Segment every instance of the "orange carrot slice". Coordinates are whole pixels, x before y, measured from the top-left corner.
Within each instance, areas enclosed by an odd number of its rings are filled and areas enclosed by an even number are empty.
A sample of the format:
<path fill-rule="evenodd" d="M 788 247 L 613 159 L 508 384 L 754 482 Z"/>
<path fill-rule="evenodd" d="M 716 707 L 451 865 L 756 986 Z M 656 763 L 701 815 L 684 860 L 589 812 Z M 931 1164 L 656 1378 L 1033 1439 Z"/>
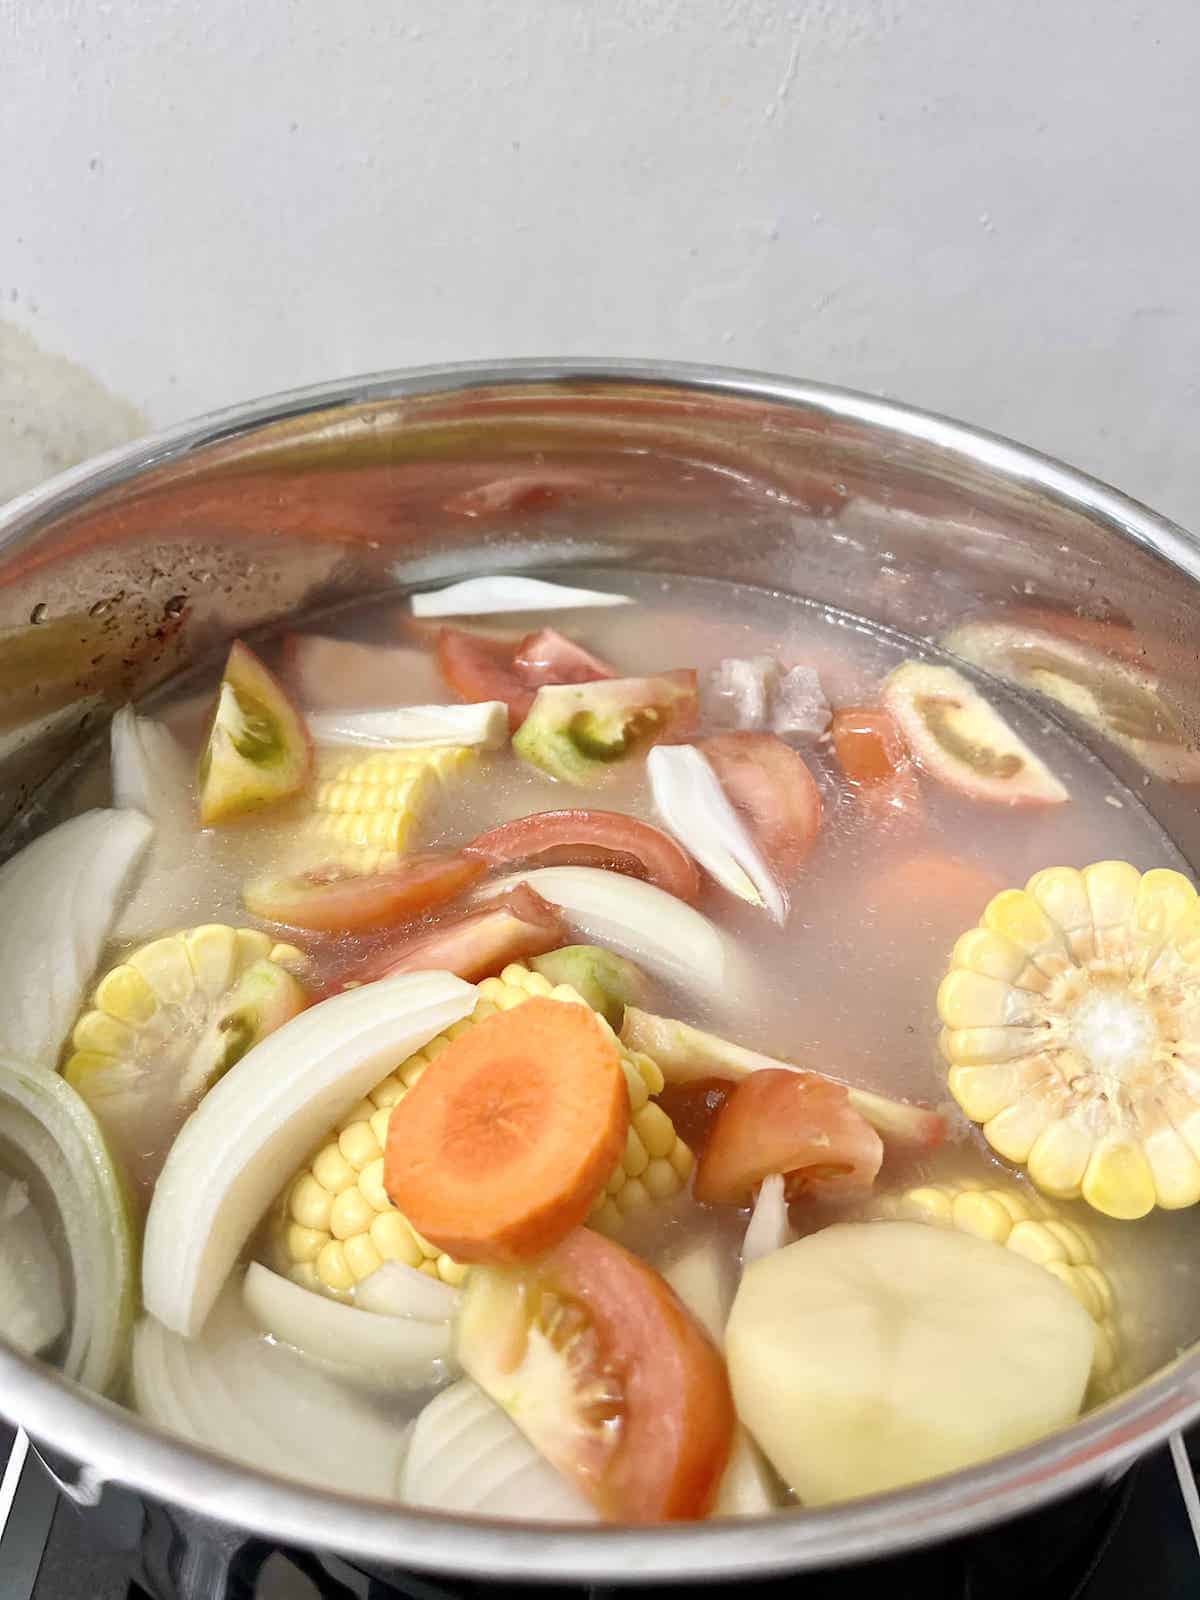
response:
<path fill-rule="evenodd" d="M 482 1021 L 460 1036 L 429 1065 L 390 1120 L 384 1163 L 384 1190 L 422 1236 L 460 1261 L 515 1265 L 550 1250 L 587 1217 L 623 1153 L 629 1124 L 628 1092 L 616 1044 L 588 1008 L 539 996 Z"/>

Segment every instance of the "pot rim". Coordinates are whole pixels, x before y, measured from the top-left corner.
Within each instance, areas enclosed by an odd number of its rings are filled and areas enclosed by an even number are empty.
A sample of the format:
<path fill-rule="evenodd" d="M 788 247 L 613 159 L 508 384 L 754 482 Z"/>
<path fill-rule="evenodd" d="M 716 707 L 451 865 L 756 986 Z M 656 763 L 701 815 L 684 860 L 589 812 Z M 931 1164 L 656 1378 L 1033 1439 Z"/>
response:
<path fill-rule="evenodd" d="M 0 1346 L 0 1406 L 35 1438 L 81 1462 L 89 1501 L 111 1480 L 211 1518 L 288 1541 L 396 1565 L 475 1576 L 618 1583 L 751 1576 L 865 1560 L 967 1533 L 1065 1496 L 1102 1476 L 1115 1476 L 1134 1459 L 1200 1415 L 1200 1348 L 1193 1349 L 1130 1392 L 1046 1439 L 953 1475 L 830 1508 L 692 1526 L 563 1528 L 425 1512 L 307 1487 L 243 1466 L 150 1428 L 128 1410 L 86 1392 L 48 1368 Z M 341 379 L 239 404 L 153 434 L 60 474 L 0 507 L 0 550 L 46 517 L 75 507 L 153 467 L 264 425 L 316 411 L 438 392 L 542 383 L 641 384 L 805 406 L 956 454 L 1098 519 L 1200 583 L 1200 543 L 1173 523 L 1098 480 L 999 436 L 924 410 L 830 385 L 708 365 L 599 359 L 522 359 L 422 367 Z"/>

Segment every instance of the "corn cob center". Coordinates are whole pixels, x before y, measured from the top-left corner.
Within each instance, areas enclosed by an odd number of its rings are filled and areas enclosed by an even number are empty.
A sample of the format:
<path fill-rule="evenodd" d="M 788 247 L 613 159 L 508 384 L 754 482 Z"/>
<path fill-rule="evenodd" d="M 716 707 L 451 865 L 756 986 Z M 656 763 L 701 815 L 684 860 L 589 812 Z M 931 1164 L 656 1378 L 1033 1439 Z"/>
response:
<path fill-rule="evenodd" d="M 1101 862 L 1081 871 L 1057 867 L 1035 874 L 1024 890 L 1007 890 L 990 901 L 978 926 L 959 939 L 938 996 L 951 1093 L 1002 1157 L 1025 1166 L 1038 1187 L 1060 1199 L 1081 1196 L 1105 1215 L 1138 1218 L 1157 1205 L 1175 1209 L 1200 1202 L 1200 903 L 1190 880 L 1171 870 L 1140 873 L 1126 862 Z"/>
<path fill-rule="evenodd" d="M 472 1016 L 451 1027 L 402 1063 L 353 1110 L 306 1170 L 296 1176 L 283 1197 L 282 1212 L 273 1243 L 277 1267 L 306 1287 L 342 1298 L 386 1260 L 398 1260 L 454 1284 L 461 1283 L 468 1270 L 422 1238 L 388 1197 L 382 1184 L 388 1119 L 429 1064 L 463 1032 L 485 1018 L 537 995 L 583 1006 L 587 1004 L 570 985 L 553 985 L 543 976 L 517 963 L 478 985 L 478 1001 Z M 589 1218 L 589 1226 L 616 1234 L 631 1216 L 680 1192 L 694 1165 L 691 1151 L 677 1135 L 669 1117 L 652 1098 L 665 1086 L 662 1073 L 648 1055 L 627 1050 L 615 1036 L 629 1093 L 631 1117 L 624 1153 Z"/>

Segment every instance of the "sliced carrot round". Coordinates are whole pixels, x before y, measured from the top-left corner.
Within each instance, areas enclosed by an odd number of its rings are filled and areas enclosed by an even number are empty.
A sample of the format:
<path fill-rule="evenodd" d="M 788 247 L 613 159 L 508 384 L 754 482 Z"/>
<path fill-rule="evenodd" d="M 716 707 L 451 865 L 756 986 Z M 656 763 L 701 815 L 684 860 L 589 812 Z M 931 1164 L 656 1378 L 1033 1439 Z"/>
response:
<path fill-rule="evenodd" d="M 615 1041 L 588 1008 L 540 996 L 474 1025 L 434 1059 L 390 1119 L 384 1165 L 384 1189 L 420 1234 L 459 1261 L 514 1265 L 534 1258 L 555 1246 L 586 1218 L 622 1156 L 629 1124 L 628 1092 Z"/>

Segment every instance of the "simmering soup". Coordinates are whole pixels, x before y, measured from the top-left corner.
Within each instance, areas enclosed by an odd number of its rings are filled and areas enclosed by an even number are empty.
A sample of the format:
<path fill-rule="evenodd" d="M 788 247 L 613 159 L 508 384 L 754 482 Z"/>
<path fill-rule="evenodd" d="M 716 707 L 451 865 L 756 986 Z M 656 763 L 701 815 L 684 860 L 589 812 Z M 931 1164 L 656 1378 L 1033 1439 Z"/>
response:
<path fill-rule="evenodd" d="M 418 596 L 385 595 L 234 646 L 226 659 L 115 717 L 111 737 L 38 801 L 55 825 L 0 868 L 0 977 L 7 1009 L 0 1064 L 0 1334 L 196 1444 L 310 1483 L 439 1509 L 548 1520 L 641 1522 L 757 1514 L 848 1499 L 953 1470 L 1038 1438 L 1138 1381 L 1184 1340 L 1175 1287 L 1200 1186 L 1200 902 L 1180 856 L 1136 795 L 1078 735 L 1086 729 L 1161 777 L 1196 781 L 1164 690 L 1110 637 L 1054 613 L 967 622 L 939 649 L 785 595 L 714 582 L 576 570 L 567 585 L 493 576 Z"/>

